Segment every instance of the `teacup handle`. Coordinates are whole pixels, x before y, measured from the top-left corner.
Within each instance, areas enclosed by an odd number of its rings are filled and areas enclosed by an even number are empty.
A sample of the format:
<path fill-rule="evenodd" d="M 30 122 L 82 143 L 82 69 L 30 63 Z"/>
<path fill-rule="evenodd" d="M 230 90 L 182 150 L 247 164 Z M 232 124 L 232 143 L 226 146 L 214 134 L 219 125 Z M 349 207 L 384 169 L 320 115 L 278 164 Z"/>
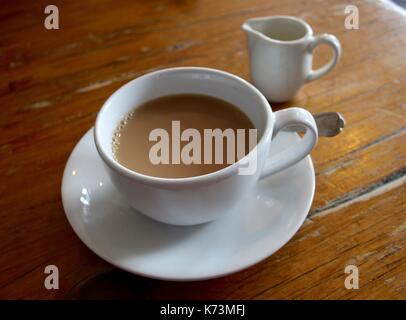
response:
<path fill-rule="evenodd" d="M 275 120 L 274 121 L 273 138 L 284 128 L 292 126 L 299 127 L 303 127 L 307 130 L 301 141 L 285 150 L 271 157 L 267 161 L 259 179 L 267 177 L 295 164 L 308 155 L 317 143 L 318 137 L 317 125 L 311 113 L 304 109 L 295 107 L 279 111 L 274 113 Z"/>
<path fill-rule="evenodd" d="M 316 70 L 310 70 L 310 71 L 306 78 L 306 82 L 312 81 L 317 79 L 326 74 L 335 66 L 341 54 L 341 46 L 339 41 L 334 35 L 328 34 L 323 34 L 313 38 L 310 42 L 308 49 L 312 55 L 314 50 L 319 44 L 326 44 L 332 47 L 333 51 L 333 56 L 329 62 L 322 67 Z"/>

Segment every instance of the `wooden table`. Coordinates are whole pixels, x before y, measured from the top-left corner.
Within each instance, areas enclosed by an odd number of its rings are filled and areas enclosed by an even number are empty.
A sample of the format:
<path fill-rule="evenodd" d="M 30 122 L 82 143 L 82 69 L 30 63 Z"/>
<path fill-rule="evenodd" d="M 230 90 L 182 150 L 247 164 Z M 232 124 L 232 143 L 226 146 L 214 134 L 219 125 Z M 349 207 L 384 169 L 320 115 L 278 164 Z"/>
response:
<path fill-rule="evenodd" d="M 360 30 L 344 29 L 346 1 L 272 1 L 266 0 L 190 1 L 53 1 L 59 8 L 60 30 L 44 29 L 44 9 L 48 1 L 13 1 L 2 2 L 0 9 L 1 28 L 0 41 L 0 298 L 51 298 L 64 299 L 87 298 L 130 298 L 323 299 L 406 299 L 406 15 L 385 1 L 350 1 L 359 7 Z M 209 281 L 184 283 L 158 281 L 135 276 L 116 269 L 93 254 L 76 236 L 67 221 L 62 207 L 60 189 L 63 170 L 69 154 L 82 135 L 93 125 L 97 111 L 109 95 L 126 82 L 146 72 L 164 67 L 191 65 L 218 68 L 249 79 L 246 39 L 239 25 L 248 18 L 278 14 L 296 15 L 308 21 L 317 33 L 326 32 L 335 34 L 343 45 L 342 59 L 331 73 L 320 80 L 307 84 L 294 101 L 274 107 L 305 106 L 312 112 L 337 111 L 344 115 L 348 124 L 344 133 L 333 139 L 321 139 L 313 155 L 317 177 L 316 196 L 307 220 L 292 240 L 271 257 L 253 267 L 233 275 Z M 45 290 L 44 285 L 44 267 L 51 264 L 58 265 L 60 274 L 59 290 Z M 346 290 L 344 269 L 349 263 L 359 267 L 360 285 L 359 290 Z M 329 60 L 330 50 L 321 47 L 316 54 L 316 67 Z"/>

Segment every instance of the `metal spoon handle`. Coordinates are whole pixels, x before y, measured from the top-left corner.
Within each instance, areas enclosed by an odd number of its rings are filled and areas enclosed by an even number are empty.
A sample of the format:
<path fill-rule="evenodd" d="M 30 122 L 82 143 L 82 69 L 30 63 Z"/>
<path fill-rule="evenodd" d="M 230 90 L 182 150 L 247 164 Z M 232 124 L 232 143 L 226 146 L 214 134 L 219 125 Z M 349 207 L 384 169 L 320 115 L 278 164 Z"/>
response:
<path fill-rule="evenodd" d="M 342 131 L 345 126 L 345 120 L 343 116 L 339 113 L 335 112 L 322 112 L 324 113 L 312 114 L 316 122 L 318 130 L 318 135 L 324 137 L 332 137 L 338 135 Z M 287 131 L 292 131 L 302 133 L 306 132 L 304 128 L 300 126 L 291 126 L 285 129 Z"/>

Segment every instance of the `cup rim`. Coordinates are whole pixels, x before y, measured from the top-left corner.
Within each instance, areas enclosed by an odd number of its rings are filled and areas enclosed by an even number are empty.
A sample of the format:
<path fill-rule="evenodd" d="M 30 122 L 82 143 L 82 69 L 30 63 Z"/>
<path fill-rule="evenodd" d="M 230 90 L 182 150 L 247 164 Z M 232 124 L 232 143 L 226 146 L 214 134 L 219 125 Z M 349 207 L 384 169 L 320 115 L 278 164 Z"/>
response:
<path fill-rule="evenodd" d="M 179 67 L 167 68 L 147 73 L 128 82 L 116 90 L 104 103 L 98 113 L 94 128 L 94 139 L 97 150 L 103 161 L 112 169 L 132 179 L 136 179 L 149 184 L 172 185 L 176 185 L 194 183 L 198 182 L 203 183 L 208 183 L 233 175 L 247 158 L 253 155 L 253 153 L 263 149 L 265 143 L 269 143 L 268 137 L 272 135 L 273 127 L 273 121 L 271 105 L 260 91 L 250 83 L 239 77 L 230 73 L 217 69 L 202 67 L 193 67 Z M 150 77 L 154 77 L 161 74 L 171 72 L 178 72 L 180 71 L 203 71 L 226 77 L 247 87 L 252 91 L 260 98 L 262 107 L 265 111 L 267 115 L 263 133 L 259 141 L 251 151 L 240 160 L 221 169 L 213 172 L 202 175 L 180 178 L 166 178 L 147 175 L 132 170 L 122 165 L 113 157 L 105 151 L 99 138 L 99 134 L 101 123 L 104 119 L 103 116 L 108 108 L 112 107 L 111 100 L 121 92 L 125 87 L 129 86 L 134 82 Z"/>
<path fill-rule="evenodd" d="M 313 36 L 313 31 L 311 27 L 307 22 L 300 18 L 294 16 L 284 15 L 274 15 L 272 16 L 268 16 L 252 18 L 245 21 L 241 26 L 243 30 L 253 32 L 263 39 L 269 41 L 280 44 L 291 45 L 300 43 L 304 41 L 309 37 Z M 306 34 L 300 38 L 292 40 L 280 40 L 276 39 L 266 36 L 262 33 L 252 28 L 249 23 L 256 21 L 263 21 L 278 20 L 276 19 L 285 20 L 290 20 L 299 23 L 304 26 L 306 30 Z"/>

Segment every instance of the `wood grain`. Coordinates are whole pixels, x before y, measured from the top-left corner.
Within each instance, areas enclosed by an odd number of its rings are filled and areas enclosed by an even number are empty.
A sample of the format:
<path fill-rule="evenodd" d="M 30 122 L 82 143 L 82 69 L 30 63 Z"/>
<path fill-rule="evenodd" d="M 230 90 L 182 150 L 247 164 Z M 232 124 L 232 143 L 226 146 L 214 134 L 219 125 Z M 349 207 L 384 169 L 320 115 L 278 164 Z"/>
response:
<path fill-rule="evenodd" d="M 46 30 L 43 25 L 46 1 L 13 0 L 0 5 L 2 28 L 0 39 L 0 219 L 0 299 L 157 298 L 220 299 L 406 299 L 406 144 L 406 14 L 384 1 L 352 1 L 360 10 L 360 30 L 344 29 L 346 1 L 273 1 L 261 0 L 193 1 L 54 1 L 60 12 L 60 30 Z M 313 112 L 340 111 L 347 120 L 347 128 L 341 135 L 331 140 L 321 139 L 313 154 L 317 175 L 317 188 L 314 203 L 305 224 L 291 241 L 271 257 L 253 267 L 233 275 L 209 281 L 184 283 L 157 281 L 139 277 L 120 271 L 98 258 L 80 242 L 66 220 L 61 203 L 60 187 L 63 168 L 72 149 L 82 135 L 93 125 L 97 111 L 108 96 L 125 82 L 151 70 L 172 66 L 192 65 L 219 68 L 249 79 L 246 39 L 239 25 L 248 18 L 277 14 L 295 15 L 308 21 L 317 33 L 334 33 L 342 43 L 343 57 L 333 72 L 319 80 L 306 85 L 293 101 L 273 107 L 277 110 L 287 106 L 304 106 Z M 54 291 L 43 288 L 44 269 L 49 263 L 60 267 L 60 289 Z M 344 286 L 346 264 L 356 264 L 360 270 L 360 289 L 347 291 Z M 329 60 L 330 50 L 322 47 L 316 51 L 315 68 Z"/>

